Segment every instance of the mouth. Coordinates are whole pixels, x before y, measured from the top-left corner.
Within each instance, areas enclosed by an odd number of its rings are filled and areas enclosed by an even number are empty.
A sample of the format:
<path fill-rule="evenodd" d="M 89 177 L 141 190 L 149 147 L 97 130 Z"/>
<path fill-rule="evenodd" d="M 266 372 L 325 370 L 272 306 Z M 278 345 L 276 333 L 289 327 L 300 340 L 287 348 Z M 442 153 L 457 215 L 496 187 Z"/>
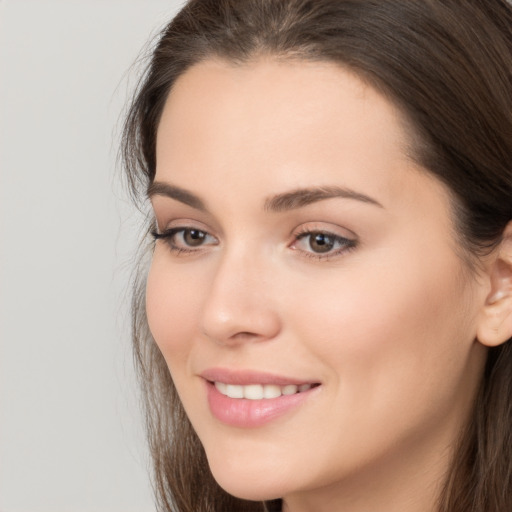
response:
<path fill-rule="evenodd" d="M 320 385 L 319 383 L 307 383 L 299 385 L 293 384 L 289 384 L 282 386 L 274 384 L 251 384 L 247 385 L 229 384 L 222 382 L 217 381 L 209 383 L 214 385 L 217 390 L 223 395 L 233 399 L 262 400 L 274 399 L 283 396 L 289 396 L 305 392 Z"/>
<path fill-rule="evenodd" d="M 206 393 L 208 405 L 212 415 L 223 423 L 234 427 L 249 428 L 260 427 L 295 410 L 301 409 L 316 400 L 319 396 L 318 390 L 321 386 L 320 382 L 302 380 L 261 372 L 231 370 L 218 368 L 205 371 L 201 375 L 206 385 Z"/>

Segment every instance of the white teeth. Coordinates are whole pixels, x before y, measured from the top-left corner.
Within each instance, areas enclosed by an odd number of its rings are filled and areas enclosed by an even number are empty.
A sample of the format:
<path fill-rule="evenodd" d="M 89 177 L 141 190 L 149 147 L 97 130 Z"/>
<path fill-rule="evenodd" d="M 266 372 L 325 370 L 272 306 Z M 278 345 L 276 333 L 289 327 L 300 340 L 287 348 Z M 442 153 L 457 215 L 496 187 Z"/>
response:
<path fill-rule="evenodd" d="M 277 397 L 281 396 L 282 392 L 281 391 L 281 387 L 276 385 L 266 385 L 264 386 L 263 387 L 263 394 L 265 399 L 277 398 Z"/>
<path fill-rule="evenodd" d="M 225 383 L 219 382 L 215 382 L 215 386 L 219 391 L 221 393 L 225 395 L 227 395 L 227 389 L 226 391 L 227 386 Z"/>
<path fill-rule="evenodd" d="M 222 394 L 231 398 L 243 398 L 251 400 L 256 400 L 277 398 L 282 395 L 290 395 L 308 390 L 313 386 L 310 384 L 304 384 L 299 386 L 291 384 L 283 386 L 273 385 L 266 385 L 254 384 L 242 386 L 243 385 L 237 385 L 227 384 L 220 382 L 215 382 L 214 384 L 217 390 Z"/>
<path fill-rule="evenodd" d="M 298 386 L 294 385 L 287 385 L 282 388 L 282 394 L 285 395 L 289 395 L 297 393 L 298 389 Z"/>
<path fill-rule="evenodd" d="M 226 387 L 226 395 L 231 398 L 243 398 L 244 396 L 244 386 L 227 384 Z"/>
<path fill-rule="evenodd" d="M 254 400 L 262 399 L 264 396 L 264 390 L 262 385 L 254 384 L 256 385 L 251 385 L 243 386 L 244 390 L 244 398 Z"/>

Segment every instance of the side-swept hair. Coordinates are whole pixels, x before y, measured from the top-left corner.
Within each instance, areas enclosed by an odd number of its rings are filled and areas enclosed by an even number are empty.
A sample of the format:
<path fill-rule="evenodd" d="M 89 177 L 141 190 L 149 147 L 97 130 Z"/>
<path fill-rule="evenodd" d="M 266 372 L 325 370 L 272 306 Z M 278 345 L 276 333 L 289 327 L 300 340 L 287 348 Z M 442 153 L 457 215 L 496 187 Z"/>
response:
<path fill-rule="evenodd" d="M 190 0 L 162 32 L 126 117 L 122 150 L 126 171 L 134 195 L 143 195 L 156 176 L 156 134 L 164 103 L 175 81 L 193 65 L 213 57 L 242 65 L 263 54 L 282 59 L 330 61 L 349 69 L 389 98 L 403 113 L 415 131 L 413 158 L 451 189 L 460 243 L 470 262 L 499 243 L 505 227 L 512 218 L 512 8 L 506 0 Z M 202 446 L 185 414 L 163 358 L 149 332 L 144 306 L 144 272 L 135 284 L 133 299 L 133 333 L 134 349 L 144 393 L 149 440 L 154 466 L 154 481 L 161 510 L 185 512 L 220 512 L 259 511 L 280 507 L 278 502 L 264 504 L 239 500 L 227 494 L 213 481 Z M 438 512 L 503 512 L 512 511 L 512 349 L 510 342 L 491 350 L 472 418 L 461 436 L 439 501 Z"/>

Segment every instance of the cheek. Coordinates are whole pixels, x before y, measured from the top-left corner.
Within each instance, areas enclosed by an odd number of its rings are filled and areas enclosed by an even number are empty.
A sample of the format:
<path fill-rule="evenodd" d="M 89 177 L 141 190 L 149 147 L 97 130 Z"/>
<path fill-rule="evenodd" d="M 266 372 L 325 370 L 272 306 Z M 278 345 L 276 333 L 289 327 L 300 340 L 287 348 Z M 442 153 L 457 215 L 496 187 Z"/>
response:
<path fill-rule="evenodd" d="M 149 327 L 154 339 L 167 361 L 168 365 L 172 362 L 173 368 L 183 368 L 190 346 L 190 340 L 194 335 L 197 323 L 195 321 L 199 313 L 200 285 L 194 282 L 194 277 L 176 269 L 169 269 L 170 265 L 166 264 L 165 257 L 155 252 L 148 276 L 146 290 L 146 309 Z M 172 353 L 172 358 L 167 357 Z"/>
<path fill-rule="evenodd" d="M 312 281 L 311 300 L 306 304 L 294 303 L 289 309 L 294 312 L 299 337 L 308 341 L 311 352 L 329 366 L 335 379 L 339 379 L 341 388 L 350 384 L 348 392 L 355 402 L 363 400 L 367 403 L 389 392 L 389 400 L 401 398 L 396 393 L 399 388 L 402 398 L 409 392 L 411 396 L 424 391 L 439 388 L 441 382 L 454 385 L 453 380 L 461 377 L 473 339 L 471 314 L 460 301 L 472 291 L 457 277 L 460 265 L 453 255 L 446 255 L 431 266 L 433 270 L 427 271 L 423 266 L 411 261 L 388 267 L 384 273 L 375 265 L 363 265 L 364 272 L 348 272 L 320 287 Z"/>
<path fill-rule="evenodd" d="M 450 437 L 446 433 L 460 427 L 460 418 L 466 414 L 478 366 L 468 362 L 473 347 L 471 326 L 460 306 L 460 298 L 471 292 L 463 288 L 455 275 L 459 264 L 451 258 L 429 273 L 416 264 L 389 266 L 384 273 L 375 266 L 364 265 L 365 272 L 346 272 L 321 284 L 312 280 L 307 283 L 309 301 L 302 302 L 297 299 L 297 293 L 290 293 L 288 311 L 295 316 L 289 322 L 297 327 L 293 337 L 304 345 L 295 347 L 298 353 L 307 346 L 309 363 L 325 372 L 321 376 L 326 382 L 325 392 L 330 404 L 323 427 L 315 426 L 312 435 L 327 441 L 320 443 L 326 460 L 332 460 L 333 445 L 346 455 L 345 461 L 370 459 L 379 453 L 406 440 L 416 442 L 431 435 Z M 339 469 L 345 463 L 338 456 L 332 466 Z M 349 447 L 338 439 L 350 440 Z"/>

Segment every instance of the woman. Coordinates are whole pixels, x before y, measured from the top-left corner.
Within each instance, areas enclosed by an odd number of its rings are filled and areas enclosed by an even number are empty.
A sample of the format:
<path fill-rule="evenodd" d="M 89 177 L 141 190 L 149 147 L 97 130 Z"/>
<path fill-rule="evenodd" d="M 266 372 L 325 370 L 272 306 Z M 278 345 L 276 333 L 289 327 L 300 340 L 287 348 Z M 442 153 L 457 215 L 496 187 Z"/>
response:
<path fill-rule="evenodd" d="M 149 229 L 155 238 L 149 275 L 142 273 L 134 295 L 134 341 L 147 407 L 147 423 L 161 510 L 196 511 L 282 510 L 289 512 L 315 511 L 502 512 L 512 509 L 511 453 L 512 217 L 512 8 L 503 0 L 195 0 L 189 2 L 163 32 L 130 110 L 125 127 L 124 156 L 134 194 L 148 194 L 153 211 Z"/>

